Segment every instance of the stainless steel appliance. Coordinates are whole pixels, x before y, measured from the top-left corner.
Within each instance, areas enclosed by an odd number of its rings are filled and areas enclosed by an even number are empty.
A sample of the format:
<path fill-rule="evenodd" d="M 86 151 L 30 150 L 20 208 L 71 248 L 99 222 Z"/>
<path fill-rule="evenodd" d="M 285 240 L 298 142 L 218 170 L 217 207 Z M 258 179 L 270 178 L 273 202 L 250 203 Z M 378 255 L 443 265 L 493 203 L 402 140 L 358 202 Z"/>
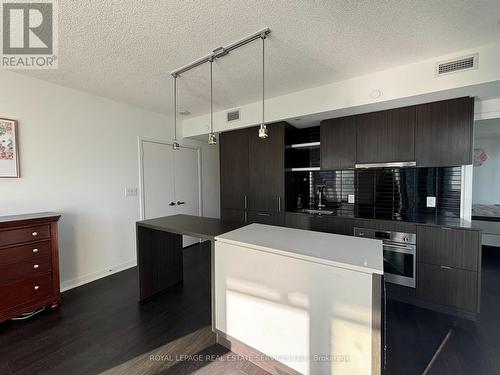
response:
<path fill-rule="evenodd" d="M 416 270 L 416 233 L 409 233 L 375 230 L 377 229 L 354 228 L 354 235 L 357 237 L 362 237 L 366 238 L 379 239 L 383 241 L 384 275 L 386 281 L 392 283 L 414 288 L 416 284 L 415 272 Z"/>

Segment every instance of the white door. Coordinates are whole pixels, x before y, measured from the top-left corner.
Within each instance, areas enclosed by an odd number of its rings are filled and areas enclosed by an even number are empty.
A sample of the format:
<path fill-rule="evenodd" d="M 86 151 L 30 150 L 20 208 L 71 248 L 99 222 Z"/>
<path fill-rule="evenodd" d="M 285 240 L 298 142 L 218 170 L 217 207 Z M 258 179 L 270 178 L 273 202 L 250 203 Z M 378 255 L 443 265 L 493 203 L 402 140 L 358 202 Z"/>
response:
<path fill-rule="evenodd" d="M 174 175 L 174 160 L 172 148 L 165 144 L 153 142 L 145 141 L 142 144 L 142 150 L 143 186 L 142 190 L 144 206 L 144 219 L 149 219 L 158 217 L 174 215 L 176 213 Z"/>
<path fill-rule="evenodd" d="M 179 214 L 200 215 L 200 171 L 198 150 L 184 147 L 179 150 L 173 151 L 171 145 L 166 143 L 142 140 L 142 147 L 142 197 L 144 209 L 143 213 L 144 219 L 148 219 Z M 197 238 L 183 236 L 183 247 L 199 242 Z"/>

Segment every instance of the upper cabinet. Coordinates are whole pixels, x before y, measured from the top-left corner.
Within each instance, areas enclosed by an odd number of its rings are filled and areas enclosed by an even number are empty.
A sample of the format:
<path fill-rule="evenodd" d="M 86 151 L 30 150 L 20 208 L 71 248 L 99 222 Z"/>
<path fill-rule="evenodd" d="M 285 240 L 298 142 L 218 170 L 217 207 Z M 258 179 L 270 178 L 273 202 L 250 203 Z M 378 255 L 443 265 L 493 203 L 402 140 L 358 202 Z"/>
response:
<path fill-rule="evenodd" d="M 268 138 L 264 139 L 259 138 L 257 128 L 251 128 L 248 137 L 249 163 L 248 204 L 248 209 L 252 210 L 274 212 L 284 211 L 284 147 L 285 123 L 268 124 Z"/>
<path fill-rule="evenodd" d="M 321 169 L 328 170 L 333 170 L 354 168 L 356 161 L 356 116 L 345 117 L 326 120 L 321 122 L 320 128 L 321 146 Z"/>
<path fill-rule="evenodd" d="M 220 177 L 221 205 L 223 209 L 244 209 L 247 201 L 247 192 L 249 179 L 248 166 L 249 155 L 248 144 L 248 129 L 242 129 L 220 134 Z"/>
<path fill-rule="evenodd" d="M 415 155 L 418 166 L 428 167 L 433 166 L 437 167 L 444 166 L 456 166 L 470 164 L 472 163 L 473 108 L 474 104 L 473 98 L 467 97 L 424 104 L 416 106 L 416 140 Z"/>
<path fill-rule="evenodd" d="M 415 161 L 415 106 L 375 112 L 354 116 L 356 120 L 357 135 L 356 140 L 356 161 L 358 164 L 363 163 L 379 163 L 390 162 Z"/>

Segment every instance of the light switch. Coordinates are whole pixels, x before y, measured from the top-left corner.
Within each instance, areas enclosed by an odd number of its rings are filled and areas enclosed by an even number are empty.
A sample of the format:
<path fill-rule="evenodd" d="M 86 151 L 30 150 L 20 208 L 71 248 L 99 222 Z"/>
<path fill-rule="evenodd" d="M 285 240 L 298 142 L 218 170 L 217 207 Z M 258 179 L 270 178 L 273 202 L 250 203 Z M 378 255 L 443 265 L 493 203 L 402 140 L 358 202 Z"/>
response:
<path fill-rule="evenodd" d="M 348 203 L 355 203 L 355 195 L 353 194 L 349 194 L 348 197 Z"/>
<path fill-rule="evenodd" d="M 137 196 L 138 194 L 138 189 L 136 188 L 126 188 L 125 191 L 125 195 L 126 197 Z"/>
<path fill-rule="evenodd" d="M 436 207 L 436 197 L 430 196 L 428 196 L 427 199 L 427 207 L 431 208 Z"/>

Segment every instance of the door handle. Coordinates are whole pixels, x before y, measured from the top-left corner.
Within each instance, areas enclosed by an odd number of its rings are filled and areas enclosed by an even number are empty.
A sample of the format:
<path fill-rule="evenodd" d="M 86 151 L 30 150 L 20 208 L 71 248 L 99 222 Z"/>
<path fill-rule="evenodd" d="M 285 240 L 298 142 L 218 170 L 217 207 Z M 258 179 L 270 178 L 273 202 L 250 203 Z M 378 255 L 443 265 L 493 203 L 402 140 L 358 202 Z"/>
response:
<path fill-rule="evenodd" d="M 270 217 L 271 215 L 268 213 L 257 213 L 258 216 Z"/>
<path fill-rule="evenodd" d="M 248 208 L 248 204 L 247 195 L 244 195 L 244 209 L 247 209 Z"/>
<path fill-rule="evenodd" d="M 281 212 L 281 196 L 278 196 L 278 212 Z"/>
<path fill-rule="evenodd" d="M 169 206 L 175 206 L 176 203 L 172 201 L 172 202 L 169 203 Z"/>
<path fill-rule="evenodd" d="M 177 201 L 177 205 L 183 205 L 186 203 L 183 201 Z"/>

